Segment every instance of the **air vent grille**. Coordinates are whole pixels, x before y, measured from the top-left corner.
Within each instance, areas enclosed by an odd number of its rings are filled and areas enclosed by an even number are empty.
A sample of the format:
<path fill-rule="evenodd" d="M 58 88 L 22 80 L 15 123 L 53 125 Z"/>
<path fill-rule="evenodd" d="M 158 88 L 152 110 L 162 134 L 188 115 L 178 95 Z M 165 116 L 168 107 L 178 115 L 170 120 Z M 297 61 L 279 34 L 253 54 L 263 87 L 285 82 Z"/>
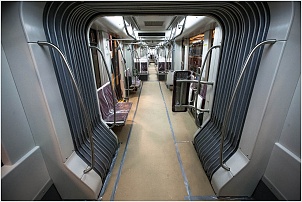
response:
<path fill-rule="evenodd" d="M 163 26 L 164 21 L 144 21 L 146 27 L 147 26 Z"/>

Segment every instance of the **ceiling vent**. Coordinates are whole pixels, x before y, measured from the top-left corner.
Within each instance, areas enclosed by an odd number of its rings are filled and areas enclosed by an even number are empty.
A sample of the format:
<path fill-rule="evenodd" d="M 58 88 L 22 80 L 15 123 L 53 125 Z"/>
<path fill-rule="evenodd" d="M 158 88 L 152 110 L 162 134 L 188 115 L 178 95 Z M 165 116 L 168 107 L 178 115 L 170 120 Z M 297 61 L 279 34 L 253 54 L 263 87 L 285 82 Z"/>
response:
<path fill-rule="evenodd" d="M 139 35 L 137 36 L 142 37 L 165 37 L 165 32 L 142 32 L 137 34 Z"/>
<path fill-rule="evenodd" d="M 147 26 L 163 26 L 164 21 L 144 21 L 146 27 Z"/>

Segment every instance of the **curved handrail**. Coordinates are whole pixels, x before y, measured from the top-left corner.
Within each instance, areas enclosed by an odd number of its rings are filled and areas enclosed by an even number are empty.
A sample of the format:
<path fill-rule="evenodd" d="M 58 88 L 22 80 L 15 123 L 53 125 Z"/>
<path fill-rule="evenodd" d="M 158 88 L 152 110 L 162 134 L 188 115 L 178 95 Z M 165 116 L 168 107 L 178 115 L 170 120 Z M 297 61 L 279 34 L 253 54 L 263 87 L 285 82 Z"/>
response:
<path fill-rule="evenodd" d="M 183 34 L 181 33 L 183 33 L 186 22 L 187 16 L 185 16 L 184 20 L 181 31 L 177 36 L 173 37 L 174 38 L 170 40 L 174 40 L 181 35 Z"/>
<path fill-rule="evenodd" d="M 97 52 L 98 50 L 102 58 L 105 65 L 105 67 L 108 77 L 109 80 L 112 93 L 112 99 L 114 106 L 113 108 L 114 112 L 114 120 L 113 125 L 108 128 L 112 129 L 115 126 L 116 122 L 116 111 L 115 107 L 116 103 L 114 97 L 114 89 L 113 91 L 111 76 L 107 65 L 106 62 L 103 52 L 97 47 L 95 46 L 90 46 L 88 47 L 92 49 L 93 48 L 97 50 Z"/>
<path fill-rule="evenodd" d="M 125 30 L 127 35 L 133 39 L 136 40 L 136 38 L 131 35 L 130 34 L 128 31 L 127 27 L 124 16 L 123 18 L 123 22 Z"/>
<path fill-rule="evenodd" d="M 76 81 L 69 64 L 65 56 L 59 48 L 55 45 L 49 42 L 45 41 L 37 41 L 37 44 L 44 46 L 49 46 L 55 49 L 61 56 L 68 70 L 68 72 L 70 76 L 74 87 L 75 87 L 80 103 L 80 105 L 84 113 L 84 117 L 88 130 L 88 134 L 90 143 L 91 151 L 91 165 L 90 167 L 85 169 L 84 172 L 85 174 L 92 170 L 94 166 L 95 162 L 94 155 L 94 146 L 92 134 L 91 120 L 90 119 L 82 97 L 80 93 L 80 91 L 77 85 Z"/>
<path fill-rule="evenodd" d="M 202 73 L 204 69 L 205 65 L 207 61 L 208 56 L 212 51 L 212 50 L 216 48 L 220 48 L 222 46 L 218 45 L 214 45 L 216 46 L 212 46 L 207 52 L 204 60 L 202 66 L 200 73 L 200 76 L 199 76 L 197 89 L 195 97 L 195 109 L 197 109 L 197 104 L 198 94 L 200 91 L 201 84 L 200 86 L 201 81 Z M 195 115 L 195 120 L 196 124 L 200 127 L 197 121 L 197 110 L 195 110 L 194 117 Z"/>
<path fill-rule="evenodd" d="M 171 44 L 172 48 L 172 51 L 169 47 L 168 52 L 165 56 L 165 72 L 169 71 L 167 70 L 168 60 L 170 61 L 170 59 L 174 59 L 172 57 L 172 53 L 174 49 L 175 51 L 174 46 L 175 45 Z M 171 66 L 171 70 L 172 68 L 173 63 L 171 60 L 172 65 Z"/>
<path fill-rule="evenodd" d="M 273 44 L 278 40 L 273 39 L 271 40 L 269 40 L 263 41 L 256 45 L 250 53 L 247 58 L 243 66 L 242 70 L 238 79 L 229 104 L 228 107 L 223 123 L 221 130 L 221 135 L 220 154 L 220 164 L 225 170 L 229 171 L 230 169 L 230 168 L 223 164 L 223 152 L 224 142 L 224 138 L 226 131 L 226 127 L 228 123 L 230 116 L 230 112 L 234 99 L 235 96 L 237 92 L 239 84 L 241 81 L 243 75 L 246 70 L 248 62 L 249 62 L 252 57 L 252 56 L 257 49 L 263 45 L 268 44 Z"/>
<path fill-rule="evenodd" d="M 176 83 L 181 83 L 180 98 L 182 97 L 183 93 L 183 83 L 196 83 L 208 85 L 214 85 L 214 82 L 204 81 L 200 81 L 200 82 L 197 80 L 189 80 L 185 79 L 183 80 L 176 80 Z M 194 103 L 193 105 L 184 105 L 180 103 L 179 105 L 175 105 L 175 107 L 187 107 L 192 109 L 197 110 L 201 112 L 210 112 L 210 110 L 208 109 L 201 109 L 195 108 L 195 107 Z M 193 98 L 192 101 L 190 102 L 193 102 Z"/>

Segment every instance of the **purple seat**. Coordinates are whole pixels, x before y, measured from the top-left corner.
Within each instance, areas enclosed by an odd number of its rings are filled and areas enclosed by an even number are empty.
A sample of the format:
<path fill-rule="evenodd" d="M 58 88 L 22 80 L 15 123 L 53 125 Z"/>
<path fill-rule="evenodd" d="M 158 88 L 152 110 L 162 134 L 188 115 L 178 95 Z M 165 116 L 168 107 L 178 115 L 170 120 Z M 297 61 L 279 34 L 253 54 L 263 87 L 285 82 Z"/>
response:
<path fill-rule="evenodd" d="M 131 85 L 130 86 L 137 88 L 139 88 L 141 85 L 141 80 L 139 80 L 136 76 L 132 76 L 132 75 L 129 69 L 126 70 L 126 75 L 124 75 L 128 78 L 131 78 L 131 82 L 130 80 Z"/>
<path fill-rule="evenodd" d="M 118 127 L 119 126 L 125 125 L 125 123 L 127 119 L 128 113 L 116 113 L 116 119 L 115 123 Z M 109 115 L 103 120 L 109 125 L 112 125 L 114 122 L 114 113 L 113 113 Z"/>
<path fill-rule="evenodd" d="M 132 84 L 136 85 L 134 86 L 138 88 L 141 86 L 141 80 L 140 80 L 136 78 L 132 78 Z"/>
<path fill-rule="evenodd" d="M 165 72 L 165 62 L 158 62 L 158 72 L 160 73 L 161 72 Z"/>
<path fill-rule="evenodd" d="M 148 71 L 147 62 L 141 62 L 141 72 L 147 72 Z"/>
<path fill-rule="evenodd" d="M 135 62 L 135 69 L 139 70 L 140 66 L 140 62 Z"/>
<path fill-rule="evenodd" d="M 109 82 L 102 87 L 103 93 L 103 95 L 105 99 L 109 106 L 109 108 L 113 110 L 114 106 L 116 110 L 116 112 L 129 112 L 132 106 L 132 103 L 130 102 L 118 102 L 117 98 L 116 97 L 115 93 L 112 93 L 111 87 Z M 114 98 L 114 103 L 112 97 L 112 95 Z"/>
<path fill-rule="evenodd" d="M 97 90 L 100 106 L 101 114 L 104 121 L 108 124 L 113 124 L 114 122 L 114 109 L 115 107 L 116 115 L 116 124 L 119 125 L 124 125 L 126 121 L 129 112 L 132 106 L 132 102 L 118 102 L 116 96 L 111 90 L 110 84 L 108 81 L 107 83 Z M 114 101 L 113 102 L 112 95 L 114 99 Z"/>

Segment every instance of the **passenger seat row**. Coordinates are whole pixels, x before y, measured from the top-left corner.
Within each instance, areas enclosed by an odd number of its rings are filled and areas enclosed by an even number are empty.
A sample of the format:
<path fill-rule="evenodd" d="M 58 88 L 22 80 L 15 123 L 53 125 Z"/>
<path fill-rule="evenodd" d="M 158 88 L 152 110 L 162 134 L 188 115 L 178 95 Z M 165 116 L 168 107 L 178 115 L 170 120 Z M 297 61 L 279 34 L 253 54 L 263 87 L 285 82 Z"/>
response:
<path fill-rule="evenodd" d="M 105 84 L 97 90 L 101 113 L 103 120 L 109 125 L 110 125 L 114 124 L 114 107 L 115 109 L 115 115 L 116 113 L 115 123 L 116 126 L 120 126 L 125 125 L 129 112 L 132 106 L 132 102 L 118 102 L 116 95 L 112 91 L 111 87 L 110 86 L 110 82 L 108 82 Z"/>

